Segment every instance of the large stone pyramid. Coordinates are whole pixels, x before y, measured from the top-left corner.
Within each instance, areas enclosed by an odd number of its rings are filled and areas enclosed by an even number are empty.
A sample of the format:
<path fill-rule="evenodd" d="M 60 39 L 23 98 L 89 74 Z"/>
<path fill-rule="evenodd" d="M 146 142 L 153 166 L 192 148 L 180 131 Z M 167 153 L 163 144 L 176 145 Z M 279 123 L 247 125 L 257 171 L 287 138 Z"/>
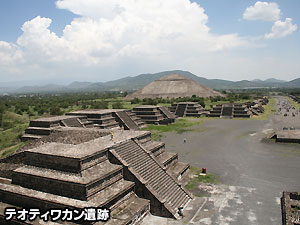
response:
<path fill-rule="evenodd" d="M 127 96 L 126 99 L 132 99 L 137 98 L 141 99 L 148 98 L 155 98 L 159 97 L 166 98 L 191 97 L 193 95 L 206 98 L 212 96 L 222 96 L 222 94 L 210 88 L 201 85 L 195 81 L 182 75 L 174 74 L 164 76 L 158 80 L 156 80 L 147 85 L 143 88 L 139 90 L 134 93 Z"/>

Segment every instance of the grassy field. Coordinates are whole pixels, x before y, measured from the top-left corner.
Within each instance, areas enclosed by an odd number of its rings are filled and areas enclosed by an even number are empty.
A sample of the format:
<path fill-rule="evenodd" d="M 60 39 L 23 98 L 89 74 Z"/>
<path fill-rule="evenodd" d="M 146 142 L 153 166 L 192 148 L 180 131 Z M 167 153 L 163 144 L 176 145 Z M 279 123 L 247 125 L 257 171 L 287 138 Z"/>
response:
<path fill-rule="evenodd" d="M 163 133 L 170 132 L 175 132 L 179 134 L 190 131 L 193 131 L 194 129 L 190 127 L 200 124 L 204 121 L 203 119 L 195 118 L 183 118 L 181 119 L 177 119 L 176 122 L 169 125 L 147 125 L 147 127 L 142 130 L 146 130 L 151 131 L 153 141 L 154 140 L 159 140 L 163 137 Z"/>
<path fill-rule="evenodd" d="M 20 141 L 20 137 L 29 124 L 29 116 L 27 115 L 19 115 L 11 112 L 7 112 L 4 114 L 3 123 L 4 127 L 5 128 L 0 131 L 0 158 L 7 156 L 25 144 Z"/>

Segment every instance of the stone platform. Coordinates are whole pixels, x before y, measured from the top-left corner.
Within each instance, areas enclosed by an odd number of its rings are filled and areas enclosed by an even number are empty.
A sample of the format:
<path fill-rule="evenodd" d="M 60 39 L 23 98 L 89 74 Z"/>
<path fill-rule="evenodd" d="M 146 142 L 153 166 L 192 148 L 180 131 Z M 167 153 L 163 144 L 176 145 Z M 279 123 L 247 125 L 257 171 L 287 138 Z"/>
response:
<path fill-rule="evenodd" d="M 11 185 L 9 179 L 5 179 L 0 186 L 0 206 L 10 205 L 18 207 L 38 207 L 43 211 L 53 208 L 75 208 L 82 209 L 88 207 L 104 207 L 111 210 L 111 220 L 106 224 L 138 224 L 151 210 L 152 214 L 174 218 L 179 218 L 178 207 L 185 207 L 193 197 L 180 183 L 180 179 L 188 173 L 189 165 L 178 162 L 177 154 L 164 152 L 164 143 L 151 141 L 151 133 L 147 131 L 121 130 L 115 130 L 112 139 L 109 134 L 110 130 L 103 130 L 101 134 L 97 129 L 75 128 L 61 128 L 60 133 L 54 133 L 31 144 L 22 153 L 24 158 L 23 165 L 13 170 L 11 177 Z M 92 129 L 96 133 L 94 138 L 88 138 L 93 134 Z M 80 135 L 88 131 L 90 135 Z M 4 214 L 0 214 L 0 220 L 4 218 Z M 84 136 L 83 139 L 75 137 L 77 132 L 78 137 Z M 71 137 L 65 136 L 69 132 Z"/>
<path fill-rule="evenodd" d="M 140 106 L 133 108 L 132 113 L 133 113 L 143 121 L 148 124 L 157 124 L 155 125 L 162 124 L 166 125 L 175 122 L 175 116 L 170 113 L 166 108 L 162 106 L 148 105 L 144 105 Z"/>

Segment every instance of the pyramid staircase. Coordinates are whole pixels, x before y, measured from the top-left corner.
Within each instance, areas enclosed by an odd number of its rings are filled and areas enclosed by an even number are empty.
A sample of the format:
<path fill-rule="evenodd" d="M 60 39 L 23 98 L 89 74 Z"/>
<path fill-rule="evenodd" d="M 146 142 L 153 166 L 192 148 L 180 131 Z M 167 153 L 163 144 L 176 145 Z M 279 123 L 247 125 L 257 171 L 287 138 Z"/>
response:
<path fill-rule="evenodd" d="M 173 114 L 169 111 L 167 110 L 165 106 L 160 106 L 159 109 L 160 110 L 162 114 L 164 114 L 165 117 L 169 119 L 168 120 L 171 122 L 169 123 L 175 122 L 175 118 L 176 118 L 174 114 Z"/>
<path fill-rule="evenodd" d="M 107 156 L 108 150 L 97 147 L 85 146 L 84 144 L 74 145 L 54 143 L 48 143 L 38 148 L 25 151 L 25 165 L 15 170 L 12 177 L 12 184 L 6 184 L 0 183 L 0 205 L 4 206 L 29 208 L 36 207 L 43 211 L 55 208 L 83 209 L 89 207 L 102 207 L 110 209 L 111 213 L 111 218 L 106 224 L 137 224 L 148 214 L 150 205 L 148 200 L 142 199 L 137 197 L 134 192 L 135 185 L 133 182 L 124 180 L 122 166 L 113 164 L 108 161 Z M 0 222 L 3 221 L 4 215 L 0 214 Z M 83 221 L 77 221 L 81 225 Z M 102 222 L 97 222 L 96 224 L 102 224 Z M 85 223 L 86 224 L 93 224 L 95 223 Z"/>
<path fill-rule="evenodd" d="M 187 175 L 190 167 L 188 163 L 179 162 L 178 159 L 178 154 L 165 151 L 165 144 L 162 142 L 149 140 L 141 144 L 144 149 L 155 157 L 166 170 L 171 175 L 176 179 L 178 183 L 181 183 L 182 179 Z"/>
<path fill-rule="evenodd" d="M 185 207 L 192 198 L 192 195 L 182 186 L 178 183 L 176 179 L 167 172 L 166 168 L 169 163 L 165 158 L 173 158 L 169 161 L 174 161 L 173 157 L 165 157 L 164 159 L 165 164 L 160 163 L 154 155 L 143 148 L 143 145 L 151 145 L 151 143 L 145 144 L 150 140 L 146 138 L 146 139 L 138 141 L 139 140 L 129 140 L 110 149 L 111 156 L 111 160 L 124 166 L 127 176 L 125 179 L 131 180 L 138 184 L 136 190 L 137 195 L 150 200 L 151 208 L 150 206 L 151 213 L 168 217 L 179 218 L 178 211 L 178 207 Z M 158 156 L 165 153 L 158 147 L 154 150 Z M 141 141 L 144 144 L 140 144 Z M 159 155 L 158 152 L 162 152 Z"/>
<path fill-rule="evenodd" d="M 195 117 L 199 117 L 204 114 L 204 110 L 202 106 L 196 102 L 178 102 L 180 103 L 175 103 L 170 106 L 172 107 L 169 107 L 170 112 L 171 112 L 176 115 L 181 117 L 188 116 Z M 182 108 L 186 107 L 185 108 L 185 109 Z"/>
<path fill-rule="evenodd" d="M 232 118 L 233 116 L 233 105 L 225 105 L 227 104 L 223 105 L 221 113 L 221 117 L 224 118 Z"/>
<path fill-rule="evenodd" d="M 187 106 L 186 104 L 178 104 L 176 110 L 175 115 L 179 117 L 183 117 L 185 113 Z"/>
<path fill-rule="evenodd" d="M 135 130 L 139 130 L 139 127 L 137 123 L 128 115 L 126 111 L 119 111 L 115 112 L 115 115 L 118 119 L 119 120 L 119 124 L 122 124 L 122 127 L 123 125 L 125 129 L 130 130 L 130 129 Z"/>
<path fill-rule="evenodd" d="M 136 114 L 131 111 L 127 110 L 129 111 L 126 111 L 127 115 L 137 124 L 139 128 L 143 128 L 146 127 L 146 124 L 140 117 L 136 116 Z"/>

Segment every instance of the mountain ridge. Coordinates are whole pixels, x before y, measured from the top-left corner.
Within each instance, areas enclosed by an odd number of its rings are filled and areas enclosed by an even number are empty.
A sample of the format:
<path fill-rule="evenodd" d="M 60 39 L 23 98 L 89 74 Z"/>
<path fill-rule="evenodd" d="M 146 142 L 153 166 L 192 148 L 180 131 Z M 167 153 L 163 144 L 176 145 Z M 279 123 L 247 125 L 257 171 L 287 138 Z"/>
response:
<path fill-rule="evenodd" d="M 54 84 L 25 86 L 13 89 L 12 87 L 6 88 L 0 85 L 0 93 L 40 93 L 63 92 L 76 92 L 85 91 L 89 92 L 96 91 L 134 91 L 144 87 L 148 84 L 154 81 L 159 79 L 163 76 L 170 74 L 176 74 L 183 75 L 201 84 L 210 88 L 219 90 L 226 89 L 266 88 L 300 88 L 300 77 L 290 81 L 284 81 L 273 78 L 271 78 L 264 80 L 260 80 L 258 79 L 250 81 L 251 80 L 232 81 L 220 79 L 210 79 L 198 76 L 188 71 L 178 70 L 173 70 L 171 71 L 165 71 L 157 73 L 148 73 L 142 74 L 135 76 L 129 76 L 115 80 L 104 82 L 85 82 L 75 81 L 67 85 L 60 85 Z"/>

